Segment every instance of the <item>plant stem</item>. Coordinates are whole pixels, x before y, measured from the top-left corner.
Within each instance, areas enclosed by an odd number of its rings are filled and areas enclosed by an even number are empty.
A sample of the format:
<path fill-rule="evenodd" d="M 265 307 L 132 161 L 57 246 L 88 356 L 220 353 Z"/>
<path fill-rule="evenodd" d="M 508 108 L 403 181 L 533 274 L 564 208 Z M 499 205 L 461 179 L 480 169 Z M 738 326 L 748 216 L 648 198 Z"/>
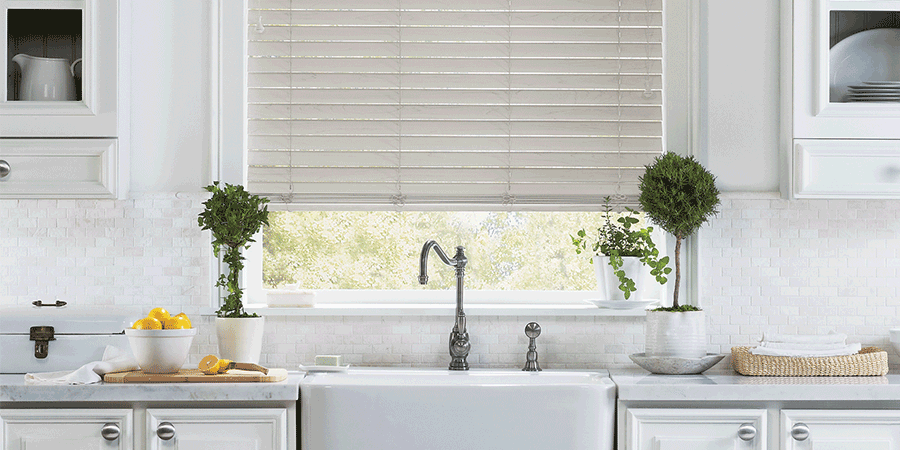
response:
<path fill-rule="evenodd" d="M 674 253 L 675 261 L 675 273 L 676 271 L 674 289 L 673 308 L 679 308 L 678 296 L 679 298 L 680 280 L 680 252 L 681 244 L 683 237 L 681 236 L 676 236 L 675 255 Z"/>

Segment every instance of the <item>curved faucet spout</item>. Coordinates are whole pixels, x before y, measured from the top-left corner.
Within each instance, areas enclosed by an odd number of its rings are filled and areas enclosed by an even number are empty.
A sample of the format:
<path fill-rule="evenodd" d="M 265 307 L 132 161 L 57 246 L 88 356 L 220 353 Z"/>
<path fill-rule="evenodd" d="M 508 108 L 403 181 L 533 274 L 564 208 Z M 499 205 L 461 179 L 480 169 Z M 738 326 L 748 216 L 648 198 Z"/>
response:
<path fill-rule="evenodd" d="M 420 271 L 419 280 L 420 284 L 427 284 L 428 279 L 427 272 L 427 264 L 429 252 L 433 249 L 444 264 L 455 268 L 457 281 L 456 310 L 456 320 L 450 336 L 449 348 L 452 359 L 450 366 L 450 370 L 468 370 L 468 365 L 466 361 L 470 346 L 466 325 L 465 314 L 463 310 L 464 275 L 467 262 L 463 246 L 457 246 L 455 256 L 451 260 L 435 240 L 429 240 L 424 245 L 420 257 Z"/>

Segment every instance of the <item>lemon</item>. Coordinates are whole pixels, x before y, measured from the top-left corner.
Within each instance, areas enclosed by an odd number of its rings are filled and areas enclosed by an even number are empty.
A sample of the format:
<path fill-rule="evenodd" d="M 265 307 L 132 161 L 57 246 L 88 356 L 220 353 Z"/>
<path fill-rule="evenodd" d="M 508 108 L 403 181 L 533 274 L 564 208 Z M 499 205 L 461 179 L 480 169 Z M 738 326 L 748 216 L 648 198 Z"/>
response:
<path fill-rule="evenodd" d="M 151 317 L 156 319 L 162 322 L 165 319 L 171 318 L 169 312 L 163 308 L 159 307 L 153 309 L 148 313 L 147 317 Z"/>
<path fill-rule="evenodd" d="M 210 354 L 201 359 L 197 367 L 204 373 L 210 375 L 218 373 L 218 367 L 219 359 L 214 355 Z"/>
<path fill-rule="evenodd" d="M 181 316 L 174 316 L 176 317 L 171 317 L 162 321 L 164 329 L 191 329 L 191 323 L 189 319 L 185 317 Z"/>
<path fill-rule="evenodd" d="M 218 373 L 223 373 L 227 370 L 227 366 L 233 361 L 226 359 L 219 359 L 218 362 Z"/>
<path fill-rule="evenodd" d="M 134 323 L 132 329 L 148 330 L 158 330 L 162 329 L 162 323 L 158 320 L 154 318 L 150 317 L 146 317 L 139 320 Z"/>

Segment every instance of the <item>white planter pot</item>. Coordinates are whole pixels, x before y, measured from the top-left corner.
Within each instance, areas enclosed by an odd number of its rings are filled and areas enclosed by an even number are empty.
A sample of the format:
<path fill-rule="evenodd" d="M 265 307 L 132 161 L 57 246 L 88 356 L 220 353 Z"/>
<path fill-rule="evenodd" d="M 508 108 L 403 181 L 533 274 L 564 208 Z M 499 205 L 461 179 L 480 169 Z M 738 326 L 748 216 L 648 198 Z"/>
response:
<path fill-rule="evenodd" d="M 249 318 L 215 318 L 219 358 L 240 362 L 244 362 L 258 364 L 261 352 L 264 328 L 264 317 L 253 317 Z"/>
<path fill-rule="evenodd" d="M 624 293 L 619 288 L 619 281 L 612 268 L 609 264 L 610 258 L 605 256 L 593 256 L 593 263 L 597 280 L 598 291 L 602 293 L 604 299 L 610 301 L 625 301 Z M 625 272 L 627 277 L 633 280 L 637 289 L 627 300 L 630 301 L 641 301 L 643 298 L 645 275 L 649 272 L 649 268 L 642 264 L 639 257 L 623 257 L 623 264 L 622 268 Z"/>
<path fill-rule="evenodd" d="M 673 312 L 661 311 L 647 311 L 645 321 L 645 355 L 650 356 L 657 356 L 687 358 L 700 358 L 707 355 L 707 343 L 706 318 L 704 311 Z"/>

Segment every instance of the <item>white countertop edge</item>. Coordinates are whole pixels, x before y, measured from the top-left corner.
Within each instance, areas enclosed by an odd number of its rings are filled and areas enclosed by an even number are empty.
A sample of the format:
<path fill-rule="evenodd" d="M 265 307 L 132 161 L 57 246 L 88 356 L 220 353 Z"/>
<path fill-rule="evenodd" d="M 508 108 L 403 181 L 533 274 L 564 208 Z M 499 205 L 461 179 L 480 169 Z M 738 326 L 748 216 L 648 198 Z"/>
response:
<path fill-rule="evenodd" d="M 838 401 L 900 401 L 900 374 L 889 374 L 885 376 L 863 377 L 756 377 L 737 374 L 681 375 L 654 375 L 642 370 L 630 369 L 612 369 L 611 377 L 618 387 L 619 401 L 632 402 L 715 402 L 745 402 Z"/>
<path fill-rule="evenodd" d="M 0 402 L 189 402 L 200 401 L 221 402 L 268 402 L 298 401 L 299 397 L 299 383 L 305 374 L 291 370 L 287 379 L 279 382 L 202 383 L 102 383 L 70 386 L 46 385 L 24 385 L 24 374 L 0 375 Z"/>

